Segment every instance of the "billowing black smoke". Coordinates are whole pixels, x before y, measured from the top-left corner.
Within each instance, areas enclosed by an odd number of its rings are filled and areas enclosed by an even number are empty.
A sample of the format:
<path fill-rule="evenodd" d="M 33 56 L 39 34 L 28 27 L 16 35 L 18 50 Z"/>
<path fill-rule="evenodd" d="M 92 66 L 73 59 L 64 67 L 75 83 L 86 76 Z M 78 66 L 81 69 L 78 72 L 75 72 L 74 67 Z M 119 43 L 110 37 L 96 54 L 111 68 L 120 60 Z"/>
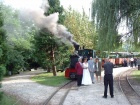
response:
<path fill-rule="evenodd" d="M 58 38 L 59 38 L 63 39 L 61 41 L 66 43 L 66 42 L 70 44 L 78 45 L 78 43 L 77 42 L 73 40 L 73 34 L 72 34 L 68 31 L 66 27 L 60 24 L 58 24 L 59 14 L 60 13 L 55 13 L 48 16 L 46 16 L 45 17 L 44 12 L 47 12 L 47 10 L 49 7 L 49 6 L 48 2 L 43 2 L 43 4 L 41 8 L 34 9 L 28 8 L 21 11 L 22 17 L 23 19 L 23 17 L 27 20 L 33 21 L 37 27 L 38 26 L 41 29 L 45 29 L 52 33 L 54 35 Z M 76 48 L 77 50 L 77 47 Z"/>

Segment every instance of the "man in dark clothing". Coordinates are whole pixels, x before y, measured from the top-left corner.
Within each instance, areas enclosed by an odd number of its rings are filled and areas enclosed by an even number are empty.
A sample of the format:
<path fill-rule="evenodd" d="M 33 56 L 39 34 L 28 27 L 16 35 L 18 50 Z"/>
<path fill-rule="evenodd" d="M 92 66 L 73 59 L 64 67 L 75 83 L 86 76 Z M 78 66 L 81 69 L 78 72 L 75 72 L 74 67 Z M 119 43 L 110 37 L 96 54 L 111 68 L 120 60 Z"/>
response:
<path fill-rule="evenodd" d="M 134 64 L 136 68 L 137 65 L 137 58 L 134 58 Z"/>
<path fill-rule="evenodd" d="M 109 84 L 110 93 L 112 99 L 114 97 L 113 90 L 113 74 L 112 76 L 113 70 L 113 66 L 114 68 L 113 63 L 110 62 L 109 59 L 106 59 L 106 61 L 104 65 L 103 64 L 104 70 L 104 75 L 105 73 L 104 78 L 104 94 L 103 98 L 107 98 L 107 94 L 108 86 Z"/>
<path fill-rule="evenodd" d="M 137 59 L 138 70 L 140 70 L 140 58 Z"/>
<path fill-rule="evenodd" d="M 82 58 L 79 58 L 78 61 L 80 62 L 77 62 L 75 68 L 77 72 L 77 86 L 81 86 L 82 79 L 83 73 L 82 60 Z"/>

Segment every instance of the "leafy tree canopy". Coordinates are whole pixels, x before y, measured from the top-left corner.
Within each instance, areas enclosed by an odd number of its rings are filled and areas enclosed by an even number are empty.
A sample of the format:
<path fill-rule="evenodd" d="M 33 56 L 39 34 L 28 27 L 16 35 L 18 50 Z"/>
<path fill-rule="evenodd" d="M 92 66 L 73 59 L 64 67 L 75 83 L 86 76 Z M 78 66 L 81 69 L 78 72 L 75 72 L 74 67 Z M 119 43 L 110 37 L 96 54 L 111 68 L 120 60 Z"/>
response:
<path fill-rule="evenodd" d="M 97 40 L 96 35 L 95 28 L 91 21 L 89 21 L 89 19 L 84 12 L 84 11 L 83 9 L 83 14 L 80 13 L 74 10 L 70 7 L 69 10 L 65 10 L 65 19 L 64 24 L 74 36 L 73 35 L 74 39 L 75 40 L 79 43 L 81 47 L 84 46 L 85 46 L 85 48 L 95 49 L 96 47 L 96 38 Z"/>
<path fill-rule="evenodd" d="M 135 41 L 135 45 L 138 44 L 139 31 L 140 23 L 140 7 L 139 0 L 94 0 L 93 3 L 92 8 L 93 12 L 92 13 L 93 19 L 95 19 L 97 32 L 98 32 L 98 47 L 103 50 L 107 50 L 110 51 L 117 47 L 118 47 L 119 43 L 118 42 L 120 41 L 120 37 L 118 37 L 118 28 L 120 23 L 126 21 L 126 24 L 129 30 L 129 32 L 124 36 L 130 37 L 128 36 L 133 36 L 134 37 L 134 41 L 132 40 L 134 43 Z"/>
<path fill-rule="evenodd" d="M 26 66 L 27 68 L 27 60 L 31 58 L 32 58 L 33 54 L 33 44 L 31 42 L 33 39 L 36 31 L 35 26 L 32 25 L 23 21 L 19 18 L 19 11 L 16 10 L 11 7 L 4 5 L 2 5 L 2 9 L 1 10 L 3 14 L 4 18 L 4 23 L 3 27 L 6 31 L 6 41 L 7 47 L 5 52 L 6 58 L 2 60 L 4 61 L 5 60 L 7 71 L 12 71 L 13 73 L 18 71 L 20 69 Z M 12 67 L 9 66 L 13 65 L 12 66 Z"/>
<path fill-rule="evenodd" d="M 1 81 L 3 77 L 3 75 L 4 75 L 6 70 L 5 66 L 5 62 L 6 54 L 5 56 L 6 51 L 5 53 L 6 47 L 6 42 L 5 44 L 6 39 L 5 30 L 3 28 L 4 19 L 3 14 L 1 10 L 2 10 L 2 4 L 0 4 L 0 88 L 1 86 Z M 0 93 L 0 101 L 1 103 L 2 94 L 1 90 Z"/>
<path fill-rule="evenodd" d="M 58 23 L 63 23 L 64 21 L 64 17 L 63 13 L 64 9 L 63 6 L 60 6 L 60 1 L 58 0 L 48 0 L 50 7 L 48 11 L 47 10 L 47 14 L 46 12 L 45 15 L 49 15 L 54 13 L 57 12 L 59 13 L 59 18 Z"/>

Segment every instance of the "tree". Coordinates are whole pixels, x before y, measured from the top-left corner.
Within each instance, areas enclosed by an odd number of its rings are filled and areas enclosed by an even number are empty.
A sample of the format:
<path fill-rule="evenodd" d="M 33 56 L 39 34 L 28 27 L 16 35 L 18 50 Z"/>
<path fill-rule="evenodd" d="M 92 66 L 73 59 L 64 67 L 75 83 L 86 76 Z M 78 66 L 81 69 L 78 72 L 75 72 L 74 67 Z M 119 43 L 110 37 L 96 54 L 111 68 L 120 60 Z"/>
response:
<path fill-rule="evenodd" d="M 93 8 L 92 6 L 93 11 L 92 15 L 94 20 L 96 20 L 96 27 L 98 34 L 98 47 L 103 50 L 107 50 L 110 51 L 119 46 L 118 42 L 120 42 L 120 39 L 118 35 L 118 30 L 121 23 L 126 21 L 126 25 L 129 29 L 129 32 L 123 35 L 128 37 L 133 36 L 132 38 L 135 40 L 131 40 L 135 45 L 138 44 L 139 30 L 140 16 L 140 9 L 139 0 L 94 0 L 93 3 Z"/>
<path fill-rule="evenodd" d="M 3 28 L 4 18 L 1 10 L 2 6 L 2 4 L 0 4 L 0 87 L 1 85 L 1 81 L 3 77 L 3 75 L 4 75 L 6 70 L 5 66 L 5 62 L 6 54 L 5 56 L 6 51 L 5 53 L 6 49 L 6 42 L 5 44 L 6 39 L 5 30 Z M 0 92 L 0 101 L 1 103 L 2 93 L 2 92 Z"/>
<path fill-rule="evenodd" d="M 33 40 L 36 30 L 34 25 L 33 27 L 33 25 L 23 21 L 23 20 L 19 18 L 19 11 L 16 10 L 11 7 L 4 5 L 2 5 L 1 11 L 2 11 L 4 18 L 4 24 L 3 28 L 6 30 L 6 34 L 7 38 L 6 37 L 7 49 L 6 57 L 5 61 L 6 63 L 7 75 L 10 70 L 12 73 L 13 74 L 19 72 L 19 70 L 25 68 L 29 68 L 30 62 L 27 61 L 30 59 L 32 59 L 33 53 L 33 44 L 30 42 Z"/>
<path fill-rule="evenodd" d="M 38 63 L 39 61 L 40 63 L 40 64 L 43 68 L 52 69 L 53 64 L 54 65 L 58 67 L 59 70 L 63 65 L 64 67 L 68 66 L 67 64 L 65 65 L 64 63 L 68 62 L 69 52 L 69 50 L 67 50 L 69 47 L 65 45 L 65 44 L 61 42 L 61 40 L 53 36 L 51 35 L 53 34 L 48 34 L 48 32 L 40 31 L 39 35 L 35 36 L 35 40 L 34 40 L 36 52 L 35 55 Z M 52 47 L 54 51 L 53 54 L 56 55 L 52 57 Z M 55 61 L 55 62 L 52 60 L 53 58 Z"/>
<path fill-rule="evenodd" d="M 59 67 L 56 65 L 60 65 L 59 66 L 63 64 L 65 60 L 67 61 L 67 59 L 63 60 L 65 59 L 61 59 L 62 57 L 67 58 L 68 58 L 68 55 L 64 55 L 69 51 L 67 51 L 63 49 L 67 48 L 67 44 L 66 46 L 65 44 L 61 42 L 61 39 L 57 38 L 51 33 L 47 31 L 45 30 L 47 29 L 41 29 L 38 35 L 35 36 L 35 40 L 34 40 L 36 52 L 35 56 L 36 55 L 38 62 L 40 62 L 41 65 L 46 68 L 46 66 L 48 70 L 52 69 L 54 77 L 55 75 L 56 77 L 56 67 Z M 43 13 L 47 16 L 53 13 L 58 12 L 59 14 L 59 19 L 60 20 L 57 22 L 62 24 L 64 20 L 63 12 L 63 8 L 64 7 L 60 6 L 60 1 L 58 0 L 48 0 L 50 7 L 47 12 L 48 13 Z M 63 52 L 64 52 L 64 54 L 59 54 Z"/>
<path fill-rule="evenodd" d="M 84 9 L 82 14 L 74 10 L 70 7 L 68 11 L 67 9 L 65 12 L 65 18 L 64 25 L 68 28 L 71 33 L 73 33 L 74 37 L 74 38 L 81 46 L 85 46 L 86 48 L 95 49 L 96 47 L 96 40 L 97 38 L 94 25 L 90 20 L 89 22 L 89 19 L 84 12 Z"/>
<path fill-rule="evenodd" d="M 64 9 L 63 6 L 60 6 L 60 1 L 58 0 L 48 0 L 50 7 L 48 11 L 46 11 L 48 12 L 44 14 L 47 16 L 54 13 L 58 12 L 59 14 L 59 18 L 58 23 L 64 24 L 63 23 L 65 19 L 65 16 L 63 14 Z"/>

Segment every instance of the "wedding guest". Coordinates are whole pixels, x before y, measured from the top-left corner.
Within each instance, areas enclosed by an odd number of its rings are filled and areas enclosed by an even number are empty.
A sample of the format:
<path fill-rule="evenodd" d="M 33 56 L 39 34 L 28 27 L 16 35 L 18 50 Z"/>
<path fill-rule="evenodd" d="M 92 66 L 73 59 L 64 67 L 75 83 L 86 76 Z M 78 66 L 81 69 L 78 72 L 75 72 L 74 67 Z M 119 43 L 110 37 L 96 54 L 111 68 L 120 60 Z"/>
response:
<path fill-rule="evenodd" d="M 101 62 L 100 63 L 98 58 L 96 58 L 96 64 L 95 62 L 96 66 L 95 65 L 96 69 L 96 73 L 95 71 L 97 83 L 99 81 L 98 76 L 100 79 L 100 83 L 102 78 L 101 77 L 101 65 L 102 67 Z"/>
<path fill-rule="evenodd" d="M 93 85 L 94 83 L 94 77 L 95 67 L 95 63 L 92 57 L 90 57 L 90 60 L 88 62 L 88 67 L 90 74 Z"/>
<path fill-rule="evenodd" d="M 77 72 L 77 86 L 81 86 L 82 79 L 83 73 L 82 60 L 81 56 L 78 60 L 78 62 L 76 64 L 75 68 Z"/>

